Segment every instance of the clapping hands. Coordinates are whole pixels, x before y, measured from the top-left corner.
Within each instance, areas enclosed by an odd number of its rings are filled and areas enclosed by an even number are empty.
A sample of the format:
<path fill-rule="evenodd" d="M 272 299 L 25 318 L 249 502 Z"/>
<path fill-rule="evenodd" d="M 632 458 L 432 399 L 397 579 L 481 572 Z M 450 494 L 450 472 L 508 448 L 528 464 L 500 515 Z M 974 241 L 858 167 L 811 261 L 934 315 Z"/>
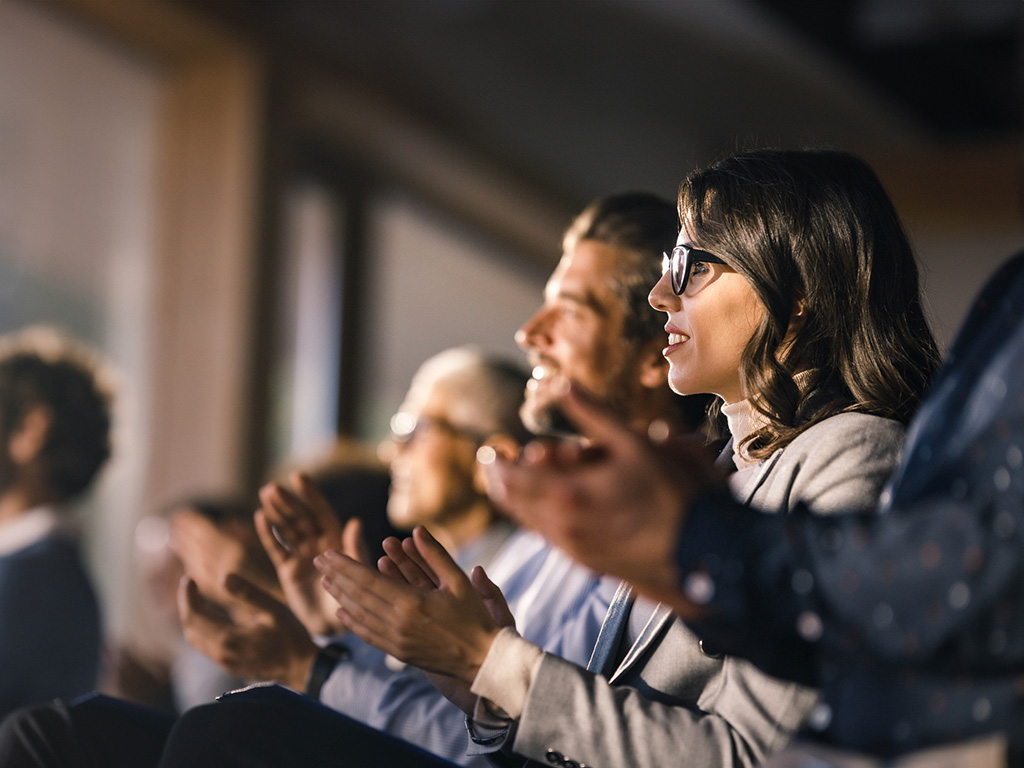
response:
<path fill-rule="evenodd" d="M 312 560 L 322 552 L 332 549 L 341 550 L 358 561 L 365 562 L 369 560 L 359 518 L 351 518 L 343 528 L 335 512 L 310 478 L 303 473 L 293 473 L 290 478 L 292 489 L 277 483 L 269 483 L 260 490 L 261 509 L 254 514 L 257 533 L 276 570 L 284 596 L 289 606 L 308 631 L 314 635 L 329 636 L 341 633 L 346 629 L 336 617 L 337 602 L 320 586 L 320 576 Z"/>
<path fill-rule="evenodd" d="M 503 627 L 513 625 L 512 617 L 499 590 L 479 567 L 473 570 L 472 578 L 466 576 L 450 556 L 424 528 L 416 527 L 411 538 L 400 542 L 392 537 L 383 543 L 387 555 L 378 562 L 379 571 L 334 551 L 326 552 L 314 561 L 323 575 L 322 584 L 339 602 L 338 617 L 360 638 L 403 661 L 450 678 L 449 683 L 457 683 L 466 694 L 495 637 Z M 441 679 L 438 683 L 443 692 L 463 707 L 466 699 L 456 700 Z"/>

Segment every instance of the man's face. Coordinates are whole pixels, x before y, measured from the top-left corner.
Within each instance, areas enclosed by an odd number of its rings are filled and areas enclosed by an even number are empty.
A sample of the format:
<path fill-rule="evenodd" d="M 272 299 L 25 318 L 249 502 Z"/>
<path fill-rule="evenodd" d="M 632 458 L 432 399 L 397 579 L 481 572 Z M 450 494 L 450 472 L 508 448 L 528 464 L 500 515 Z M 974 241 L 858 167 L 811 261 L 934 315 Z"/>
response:
<path fill-rule="evenodd" d="M 479 441 L 462 430 L 472 430 L 472 425 L 453 423 L 450 404 L 459 396 L 442 380 L 431 382 L 416 382 L 407 394 L 396 418 L 406 422 L 394 443 L 393 455 L 390 463 L 391 485 L 387 511 L 389 519 L 396 527 L 406 529 L 417 525 L 444 524 L 465 510 L 480 497 L 474 485 L 475 456 Z"/>
<path fill-rule="evenodd" d="M 637 345 L 624 338 L 625 306 L 613 289 L 613 279 L 623 254 L 618 248 L 590 240 L 582 240 L 563 255 L 545 288 L 543 305 L 516 333 L 516 341 L 527 354 L 533 371 L 521 413 L 525 426 L 540 435 L 558 427 L 559 415 L 552 405 L 552 377 L 561 373 L 591 392 L 599 399 L 628 416 L 630 398 L 640 388 L 635 364 Z"/>

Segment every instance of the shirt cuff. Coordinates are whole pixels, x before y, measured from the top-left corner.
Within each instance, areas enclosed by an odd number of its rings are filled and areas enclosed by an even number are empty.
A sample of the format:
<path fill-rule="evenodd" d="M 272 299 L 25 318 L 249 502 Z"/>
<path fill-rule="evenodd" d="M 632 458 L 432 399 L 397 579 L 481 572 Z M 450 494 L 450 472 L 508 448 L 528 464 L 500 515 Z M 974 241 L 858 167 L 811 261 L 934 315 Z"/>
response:
<path fill-rule="evenodd" d="M 519 717 L 524 709 L 531 683 L 544 654 L 540 648 L 519 636 L 513 628 L 505 627 L 495 638 L 471 686 L 471 692 L 479 697 L 473 720 L 480 724 L 496 727 L 502 720 L 506 726 L 508 721 Z"/>

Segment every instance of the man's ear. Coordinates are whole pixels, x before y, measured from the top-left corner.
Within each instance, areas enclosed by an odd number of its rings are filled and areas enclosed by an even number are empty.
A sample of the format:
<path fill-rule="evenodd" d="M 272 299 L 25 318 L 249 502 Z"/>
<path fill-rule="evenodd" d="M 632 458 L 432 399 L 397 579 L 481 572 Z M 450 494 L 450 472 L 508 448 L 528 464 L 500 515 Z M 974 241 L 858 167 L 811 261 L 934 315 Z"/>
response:
<path fill-rule="evenodd" d="M 29 408 L 23 417 L 21 423 L 11 436 L 8 443 L 8 450 L 12 461 L 17 465 L 21 466 L 31 463 L 40 455 L 48 439 L 53 422 L 53 412 L 48 406 L 36 405 Z"/>
<path fill-rule="evenodd" d="M 492 448 L 499 456 L 512 462 L 518 457 L 521 447 L 520 442 L 507 433 L 497 433 L 488 437 L 482 446 Z M 473 481 L 475 490 L 483 495 L 487 495 L 488 486 L 486 473 L 478 461 L 474 469 Z"/>
<path fill-rule="evenodd" d="M 650 340 L 641 347 L 637 359 L 639 374 L 639 381 L 642 386 L 648 389 L 658 389 L 666 386 L 668 371 L 668 362 L 662 354 L 662 349 L 667 342 L 662 338 L 656 338 Z"/>

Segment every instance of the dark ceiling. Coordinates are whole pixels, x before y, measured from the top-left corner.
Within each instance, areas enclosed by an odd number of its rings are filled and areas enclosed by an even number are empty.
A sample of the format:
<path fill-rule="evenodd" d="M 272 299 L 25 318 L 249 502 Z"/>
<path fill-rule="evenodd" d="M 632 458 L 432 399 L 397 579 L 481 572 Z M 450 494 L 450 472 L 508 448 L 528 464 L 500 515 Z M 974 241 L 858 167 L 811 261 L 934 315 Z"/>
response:
<path fill-rule="evenodd" d="M 179 0 L 227 20 L 281 56 L 301 56 L 370 88 L 467 147 L 567 200 L 580 201 L 612 189 L 638 186 L 670 193 L 687 170 L 732 149 L 751 144 L 833 144 L 866 154 L 898 154 L 918 144 L 968 144 L 1024 135 L 1024 4 L 1017 0 L 266 0 Z"/>
<path fill-rule="evenodd" d="M 1022 47 L 1024 4 L 1008 0 L 757 0 L 760 4 L 831 55 L 847 63 L 876 88 L 904 104 L 931 129 L 947 138 L 969 138 L 1018 131 L 1024 126 L 1024 51 Z"/>

